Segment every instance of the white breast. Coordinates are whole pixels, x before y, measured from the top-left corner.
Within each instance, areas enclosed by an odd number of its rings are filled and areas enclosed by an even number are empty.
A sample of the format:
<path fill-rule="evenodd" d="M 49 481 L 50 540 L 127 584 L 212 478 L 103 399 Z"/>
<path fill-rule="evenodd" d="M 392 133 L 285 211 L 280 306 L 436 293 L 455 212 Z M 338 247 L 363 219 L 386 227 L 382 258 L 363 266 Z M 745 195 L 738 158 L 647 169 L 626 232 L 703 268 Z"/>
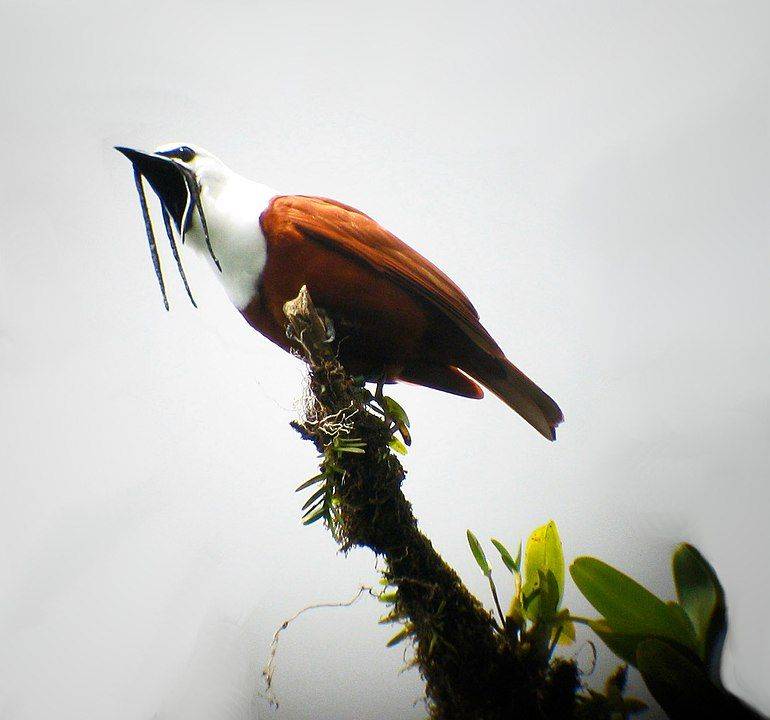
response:
<path fill-rule="evenodd" d="M 214 272 L 220 279 L 230 299 L 239 310 L 244 309 L 256 295 L 259 282 L 266 263 L 266 243 L 259 222 L 259 216 L 278 193 L 270 188 L 232 173 L 225 181 L 209 184 L 201 183 L 201 198 L 212 247 L 223 271 L 217 269 L 209 253 L 198 213 L 194 210 L 192 223 L 186 233 L 185 240 L 206 256 Z"/>

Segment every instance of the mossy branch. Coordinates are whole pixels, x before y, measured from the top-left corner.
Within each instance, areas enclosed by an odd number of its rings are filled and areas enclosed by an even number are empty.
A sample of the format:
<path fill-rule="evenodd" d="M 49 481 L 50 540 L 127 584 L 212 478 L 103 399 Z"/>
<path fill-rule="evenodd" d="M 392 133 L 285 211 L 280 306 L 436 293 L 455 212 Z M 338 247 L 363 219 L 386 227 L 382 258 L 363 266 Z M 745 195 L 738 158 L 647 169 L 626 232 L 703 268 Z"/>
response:
<path fill-rule="evenodd" d="M 386 408 L 379 416 L 372 408 L 372 396 L 337 361 L 331 321 L 315 307 L 305 286 L 298 296 L 283 307 L 288 321 L 287 333 L 309 365 L 309 392 L 305 420 L 293 424 L 303 438 L 313 443 L 323 458 L 315 508 L 308 510 L 309 521 L 323 517 L 343 551 L 364 546 L 386 560 L 385 579 L 395 588 L 392 617 L 403 621 L 414 641 L 415 661 L 424 679 L 432 718 L 450 719 L 551 718 L 562 720 L 575 716 L 575 693 L 579 684 L 574 663 L 550 659 L 523 640 L 509 618 L 502 629 L 434 549 L 429 539 L 420 532 L 410 504 L 401 490 L 405 472 L 390 446 L 393 432 Z"/>

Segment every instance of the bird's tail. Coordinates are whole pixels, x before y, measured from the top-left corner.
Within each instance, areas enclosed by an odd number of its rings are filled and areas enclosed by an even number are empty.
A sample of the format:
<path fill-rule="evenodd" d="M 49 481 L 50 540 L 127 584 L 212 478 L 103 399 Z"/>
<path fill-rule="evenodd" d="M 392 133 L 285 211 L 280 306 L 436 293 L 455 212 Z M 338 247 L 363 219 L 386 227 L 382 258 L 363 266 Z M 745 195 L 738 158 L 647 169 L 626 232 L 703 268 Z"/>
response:
<path fill-rule="evenodd" d="M 497 357 L 483 352 L 483 356 L 467 367 L 460 367 L 463 371 L 479 382 L 491 391 L 549 440 L 555 440 L 555 429 L 564 419 L 562 412 L 554 400 L 504 357 Z"/>

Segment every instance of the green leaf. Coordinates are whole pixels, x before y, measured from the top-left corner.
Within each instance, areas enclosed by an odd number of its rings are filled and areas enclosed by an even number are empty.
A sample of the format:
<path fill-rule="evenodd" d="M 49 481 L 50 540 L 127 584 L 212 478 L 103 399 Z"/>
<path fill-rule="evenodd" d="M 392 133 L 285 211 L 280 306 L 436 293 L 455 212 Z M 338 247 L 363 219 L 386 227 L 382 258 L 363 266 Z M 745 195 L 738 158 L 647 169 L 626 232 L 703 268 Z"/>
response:
<path fill-rule="evenodd" d="M 602 619 L 588 622 L 589 626 L 616 656 L 634 666 L 636 662 L 636 651 L 640 642 L 647 638 L 643 635 L 638 635 L 626 634 L 617 632 Z"/>
<path fill-rule="evenodd" d="M 637 650 L 637 665 L 651 693 L 672 720 L 687 720 L 698 717 L 729 717 L 719 712 L 724 700 L 719 691 L 710 681 L 703 666 L 699 664 L 695 658 L 691 658 L 665 641 L 652 638 L 641 641 Z"/>
<path fill-rule="evenodd" d="M 403 423 L 408 429 L 410 426 L 409 419 L 403 407 L 392 398 L 385 395 L 384 400 L 385 408 L 388 414 L 392 418 Z"/>
<path fill-rule="evenodd" d="M 578 588 L 598 612 L 602 614 L 613 631 L 622 635 L 633 635 L 642 636 L 653 635 L 671 639 L 687 647 L 692 647 L 694 643 L 692 632 L 683 624 L 681 615 L 634 580 L 602 561 L 589 557 L 580 557 L 574 561 L 570 568 L 571 575 Z"/>
<path fill-rule="evenodd" d="M 408 451 L 406 445 L 395 437 L 389 441 L 388 446 L 397 453 L 402 455 L 406 455 Z"/>
<path fill-rule="evenodd" d="M 428 650 L 428 657 L 432 657 L 434 651 L 436 646 L 439 639 L 438 635 L 434 632 L 431 637 Z"/>
<path fill-rule="evenodd" d="M 511 600 L 507 613 L 507 617 L 516 625 L 523 628 L 525 621 L 523 604 L 525 600 L 520 594 L 514 594 Z"/>
<path fill-rule="evenodd" d="M 492 537 L 491 541 L 498 551 L 504 564 L 508 568 L 511 573 L 519 572 L 519 565 L 517 561 L 513 559 L 506 547 L 501 542 Z M 522 552 L 520 548 L 519 553 Z"/>
<path fill-rule="evenodd" d="M 334 437 L 333 442 L 335 446 L 344 445 L 354 445 L 365 446 L 365 443 L 361 437 L 345 435 L 338 435 Z"/>
<path fill-rule="evenodd" d="M 527 617 L 534 621 L 538 620 L 553 621 L 557 613 L 559 601 L 559 593 L 558 586 L 554 573 L 550 570 L 546 572 L 538 571 L 538 580 L 530 594 L 523 593 L 523 608 Z"/>
<path fill-rule="evenodd" d="M 327 476 L 325 472 L 315 476 L 304 482 L 296 488 L 295 492 L 299 492 L 313 485 L 326 479 Z"/>
<path fill-rule="evenodd" d="M 525 596 L 530 596 L 540 585 L 541 577 L 548 579 L 550 573 L 553 577 L 555 585 L 555 591 L 547 594 L 545 598 L 540 598 L 535 605 L 529 603 L 528 612 L 532 618 L 540 616 L 540 606 L 544 601 L 549 610 L 554 600 L 552 611 L 557 609 L 563 595 L 564 585 L 564 561 L 562 545 L 555 522 L 551 521 L 533 531 L 527 541 L 524 556 L 524 583 L 522 591 Z"/>
<path fill-rule="evenodd" d="M 561 626 L 562 632 L 559 640 L 559 644 L 564 645 L 568 645 L 574 643 L 576 638 L 576 631 L 574 623 L 569 620 L 565 620 Z"/>
<path fill-rule="evenodd" d="M 304 508 L 303 519 L 313 515 L 318 508 L 323 508 L 326 506 L 325 497 L 315 501 L 310 507 Z M 324 488 L 324 494 L 326 491 Z"/>
<path fill-rule="evenodd" d="M 303 518 L 303 525 L 307 526 L 314 523 L 318 520 L 326 516 L 327 509 L 322 502 L 319 507 L 315 508 L 305 516 Z"/>
<path fill-rule="evenodd" d="M 603 618 L 587 622 L 589 626 L 615 655 L 631 665 L 636 666 L 637 651 L 640 644 L 646 640 L 651 639 L 649 635 L 618 632 L 611 627 Z M 690 650 L 675 641 L 671 641 L 672 644 L 686 652 Z"/>
<path fill-rule="evenodd" d="M 411 624 L 407 624 L 388 641 L 386 647 L 392 647 L 403 641 L 405 639 L 413 632 L 413 627 Z"/>
<path fill-rule="evenodd" d="M 721 659 L 721 652 L 727 626 L 725 595 L 722 587 L 713 569 L 696 548 L 688 544 L 681 544 L 675 552 L 672 559 L 673 573 L 678 600 L 693 625 L 696 638 L 698 655 L 706 663 L 712 678 L 718 678 Z"/>
<path fill-rule="evenodd" d="M 334 448 L 339 451 L 342 451 L 353 448 L 362 449 L 366 449 L 366 443 L 359 438 L 338 438 L 335 441 Z"/>
<path fill-rule="evenodd" d="M 675 601 L 667 601 L 666 603 L 672 615 L 672 620 L 679 625 L 681 633 L 688 638 L 687 646 L 694 649 L 696 646 L 696 640 L 693 626 L 688 616 L 680 604 Z"/>
<path fill-rule="evenodd" d="M 411 446 L 411 436 L 409 430 L 405 424 L 400 421 L 396 421 L 396 426 L 398 430 L 401 435 L 406 446 Z"/>
<path fill-rule="evenodd" d="M 327 492 L 327 487 L 322 487 L 311 495 L 302 507 L 302 510 L 305 510 L 315 503 L 318 500 Z"/>
<path fill-rule="evenodd" d="M 471 530 L 467 530 L 466 534 L 471 551 L 477 563 L 485 576 L 489 577 L 491 573 L 491 568 L 489 565 L 484 552 L 478 540 Z"/>
<path fill-rule="evenodd" d="M 525 612 L 528 616 L 530 615 L 529 608 L 532 602 L 541 595 L 543 591 L 541 587 L 535 587 L 532 592 L 528 594 L 522 593 L 522 607 Z M 536 613 L 532 613 L 532 616 L 536 616 Z"/>
<path fill-rule="evenodd" d="M 538 603 L 537 612 L 540 617 L 544 619 L 550 619 L 556 614 L 560 600 L 560 589 L 554 573 L 549 569 L 547 572 L 539 571 L 540 581 L 540 585 L 545 591 L 541 596 Z"/>

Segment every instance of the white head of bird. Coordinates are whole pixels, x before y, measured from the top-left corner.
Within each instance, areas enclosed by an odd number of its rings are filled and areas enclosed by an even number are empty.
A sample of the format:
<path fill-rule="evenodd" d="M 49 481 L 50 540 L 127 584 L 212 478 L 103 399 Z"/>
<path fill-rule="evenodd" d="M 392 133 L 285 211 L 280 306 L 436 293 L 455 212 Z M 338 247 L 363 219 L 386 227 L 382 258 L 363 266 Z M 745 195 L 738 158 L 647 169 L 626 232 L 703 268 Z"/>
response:
<path fill-rule="evenodd" d="M 126 148 L 117 148 L 130 159 L 136 169 L 151 185 L 161 201 L 164 211 L 173 219 L 183 244 L 189 244 L 206 257 L 220 279 L 230 299 L 241 310 L 253 300 L 266 260 L 266 243 L 260 227 L 259 218 L 277 192 L 233 171 L 216 156 L 203 148 L 191 144 L 169 143 L 158 147 L 151 155 Z"/>

